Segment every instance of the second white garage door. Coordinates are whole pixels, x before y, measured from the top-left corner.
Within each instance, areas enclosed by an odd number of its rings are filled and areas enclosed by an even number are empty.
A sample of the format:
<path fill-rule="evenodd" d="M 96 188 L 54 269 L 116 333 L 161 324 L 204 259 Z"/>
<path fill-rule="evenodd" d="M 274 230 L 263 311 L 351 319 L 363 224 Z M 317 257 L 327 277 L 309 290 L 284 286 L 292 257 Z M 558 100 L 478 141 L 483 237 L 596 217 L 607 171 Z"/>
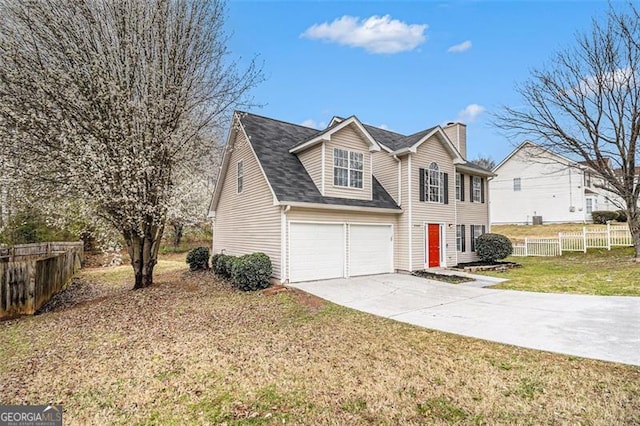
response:
<path fill-rule="evenodd" d="M 328 224 L 290 223 L 290 282 L 296 282 L 344 277 L 345 253 L 344 224 Z"/>
<path fill-rule="evenodd" d="M 350 225 L 349 264 L 349 275 L 352 276 L 388 273 L 393 272 L 393 256 L 392 227 L 389 225 Z"/>

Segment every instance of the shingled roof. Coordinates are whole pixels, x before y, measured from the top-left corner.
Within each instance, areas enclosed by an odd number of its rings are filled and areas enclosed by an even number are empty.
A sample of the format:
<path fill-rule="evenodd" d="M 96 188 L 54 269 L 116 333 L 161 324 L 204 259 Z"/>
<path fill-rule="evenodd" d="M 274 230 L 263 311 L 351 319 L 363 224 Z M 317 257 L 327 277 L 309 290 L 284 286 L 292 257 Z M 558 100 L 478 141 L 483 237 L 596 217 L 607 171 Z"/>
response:
<path fill-rule="evenodd" d="M 361 200 L 332 197 L 326 197 L 321 194 L 297 156 L 288 152 L 291 148 L 321 133 L 318 130 L 253 114 L 240 112 L 239 117 L 242 124 L 267 178 L 278 200 L 282 202 L 301 202 L 322 204 L 380 208 L 401 210 L 399 206 L 382 186 L 374 176 L 372 182 L 372 200 Z"/>

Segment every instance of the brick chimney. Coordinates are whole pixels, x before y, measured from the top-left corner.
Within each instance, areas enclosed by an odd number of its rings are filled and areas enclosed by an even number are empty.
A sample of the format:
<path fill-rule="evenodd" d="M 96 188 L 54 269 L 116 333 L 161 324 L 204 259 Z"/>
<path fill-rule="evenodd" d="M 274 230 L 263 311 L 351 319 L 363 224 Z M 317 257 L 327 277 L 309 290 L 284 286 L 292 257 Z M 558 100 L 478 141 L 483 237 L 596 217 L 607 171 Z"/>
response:
<path fill-rule="evenodd" d="M 466 125 L 462 123 L 456 122 L 449 122 L 443 129 L 445 133 L 453 143 L 456 147 L 462 156 L 462 157 L 466 159 Z"/>

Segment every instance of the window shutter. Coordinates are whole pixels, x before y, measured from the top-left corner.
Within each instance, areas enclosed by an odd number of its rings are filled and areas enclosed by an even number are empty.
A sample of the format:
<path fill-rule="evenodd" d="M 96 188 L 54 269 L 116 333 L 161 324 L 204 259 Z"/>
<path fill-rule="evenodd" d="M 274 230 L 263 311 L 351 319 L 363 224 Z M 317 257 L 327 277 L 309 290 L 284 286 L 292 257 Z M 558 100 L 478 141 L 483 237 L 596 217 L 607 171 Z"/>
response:
<path fill-rule="evenodd" d="M 475 232 L 475 225 L 470 225 L 470 229 L 471 245 L 471 251 L 474 252 L 475 252 L 475 240 L 474 236 Z"/>
<path fill-rule="evenodd" d="M 481 203 L 485 203 L 485 179 L 483 178 L 482 177 L 480 181 L 481 183 Z"/>
<path fill-rule="evenodd" d="M 425 201 L 425 169 L 420 167 L 419 172 L 419 187 L 420 201 Z"/>
<path fill-rule="evenodd" d="M 485 234 L 486 233 L 486 229 L 485 225 L 482 225 L 482 234 Z"/>
<path fill-rule="evenodd" d="M 474 202 L 475 201 L 473 197 L 473 176 L 469 175 L 469 200 L 470 202 Z"/>
<path fill-rule="evenodd" d="M 465 225 L 460 225 L 461 227 L 461 250 L 462 252 L 466 252 L 466 242 Z"/>
<path fill-rule="evenodd" d="M 443 173 L 443 190 L 444 204 L 448 204 L 449 203 L 448 198 L 448 173 Z"/>
<path fill-rule="evenodd" d="M 460 176 L 460 201 L 465 201 L 465 176 L 466 175 L 462 174 Z"/>

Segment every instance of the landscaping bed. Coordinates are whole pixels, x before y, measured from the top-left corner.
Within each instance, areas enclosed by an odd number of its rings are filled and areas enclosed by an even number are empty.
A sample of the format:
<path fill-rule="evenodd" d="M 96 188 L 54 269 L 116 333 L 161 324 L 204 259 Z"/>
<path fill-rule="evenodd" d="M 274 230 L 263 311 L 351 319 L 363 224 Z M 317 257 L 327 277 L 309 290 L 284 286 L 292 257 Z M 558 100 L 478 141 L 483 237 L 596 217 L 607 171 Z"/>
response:
<path fill-rule="evenodd" d="M 452 274 L 440 274 L 432 272 L 426 271 L 415 271 L 411 275 L 417 276 L 423 278 L 441 281 L 453 284 L 457 284 L 474 281 L 474 279 L 468 277 Z"/>
<path fill-rule="evenodd" d="M 480 271 L 496 271 L 503 272 L 509 269 L 518 268 L 522 266 L 520 263 L 505 261 L 496 261 L 492 262 L 484 261 L 475 261 L 473 262 L 461 263 L 457 265 L 451 269 L 457 269 L 462 270 L 466 272 L 472 273 Z"/>

